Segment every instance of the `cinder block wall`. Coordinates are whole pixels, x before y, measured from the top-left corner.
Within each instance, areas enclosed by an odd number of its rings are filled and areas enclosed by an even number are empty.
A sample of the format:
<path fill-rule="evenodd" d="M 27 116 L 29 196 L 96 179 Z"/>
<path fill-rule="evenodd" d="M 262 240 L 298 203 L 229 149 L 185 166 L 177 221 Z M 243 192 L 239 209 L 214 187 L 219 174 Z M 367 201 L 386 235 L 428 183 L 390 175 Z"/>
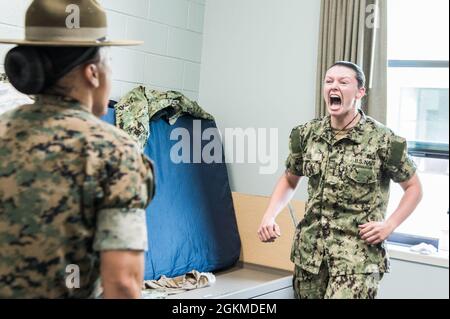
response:
<path fill-rule="evenodd" d="M 112 48 L 113 68 L 113 87 L 112 98 L 117 100 L 131 89 L 140 84 L 144 84 L 156 89 L 181 91 L 191 98 L 197 100 L 199 88 L 201 57 L 203 37 L 203 20 L 206 0 L 102 0 L 98 1 L 106 8 L 110 27 L 110 38 L 145 40 L 145 44 L 138 47 Z M 0 0 L 0 38 L 16 37 L 21 38 L 24 33 L 24 20 L 26 9 L 32 0 Z M 4 56 L 11 46 L 0 45 L 0 69 L 3 69 Z"/>

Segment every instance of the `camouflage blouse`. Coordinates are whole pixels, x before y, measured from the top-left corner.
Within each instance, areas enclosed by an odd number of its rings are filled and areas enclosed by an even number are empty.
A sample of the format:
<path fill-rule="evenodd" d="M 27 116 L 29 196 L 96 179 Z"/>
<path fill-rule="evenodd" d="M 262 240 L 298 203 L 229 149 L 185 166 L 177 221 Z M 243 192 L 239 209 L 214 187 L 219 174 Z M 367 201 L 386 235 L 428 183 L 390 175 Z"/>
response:
<path fill-rule="evenodd" d="M 99 252 L 106 250 L 147 250 L 147 231 L 144 210 L 153 196 L 154 184 L 152 164 L 140 151 L 137 145 L 127 134 L 95 117 L 80 103 L 58 96 L 37 96 L 35 104 L 22 106 L 0 116 L 0 298 L 46 298 L 89 297 L 99 276 Z M 79 288 L 66 282 L 67 277 L 76 266 L 79 271 Z"/>
<path fill-rule="evenodd" d="M 408 155 L 406 141 L 381 124 L 361 112 L 362 117 L 360 121 L 343 139 L 335 139 L 330 122 L 330 116 L 304 124 L 293 129 L 290 138 L 290 154 L 286 162 L 287 171 L 295 175 L 308 177 L 308 199 L 305 217 L 297 227 L 291 254 L 291 260 L 306 271 L 317 274 L 322 262 L 327 262 L 331 275 L 340 275 L 378 272 L 383 273 L 389 271 L 389 262 L 384 243 L 369 245 L 360 238 L 358 226 L 373 221 L 384 221 L 388 201 L 390 181 L 401 182 L 409 180 L 414 174 L 416 170 L 415 164 Z"/>

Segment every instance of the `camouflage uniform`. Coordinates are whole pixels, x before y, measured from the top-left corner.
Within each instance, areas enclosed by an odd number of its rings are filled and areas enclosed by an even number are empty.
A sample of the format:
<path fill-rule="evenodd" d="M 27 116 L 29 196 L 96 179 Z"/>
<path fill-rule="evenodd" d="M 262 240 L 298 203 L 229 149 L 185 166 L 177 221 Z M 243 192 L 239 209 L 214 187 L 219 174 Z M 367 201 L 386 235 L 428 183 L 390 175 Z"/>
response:
<path fill-rule="evenodd" d="M 127 134 L 95 117 L 80 103 L 59 97 L 39 95 L 34 105 L 25 105 L 0 116 L 0 298 L 65 298 L 70 297 L 83 298 L 90 297 L 99 276 L 99 252 L 106 250 L 135 250 L 142 251 L 147 249 L 147 231 L 144 210 L 153 196 L 154 191 L 153 170 L 151 162 L 141 154 L 136 144 Z M 68 265 L 78 265 L 80 275 L 80 289 L 70 289 L 66 287 Z"/>
<path fill-rule="evenodd" d="M 295 270 L 293 284 L 297 299 L 374 299 L 377 293 L 379 282 L 383 278 L 383 273 L 359 274 L 352 274 L 336 276 L 330 276 L 327 263 L 322 263 L 318 275 L 304 270 L 296 265 Z"/>
<path fill-rule="evenodd" d="M 150 127 L 149 123 L 151 119 L 165 109 L 168 122 L 172 125 L 176 122 L 178 118 L 185 114 L 189 114 L 196 118 L 208 120 L 214 120 L 214 117 L 206 112 L 194 101 L 189 100 L 185 95 L 175 91 L 171 91 L 163 92 L 149 89 L 143 86 L 139 86 L 128 93 L 115 105 L 116 115 L 116 125 L 125 131 L 137 141 L 142 150 L 144 149 L 150 134 Z"/>
<path fill-rule="evenodd" d="M 373 221 L 383 221 L 388 203 L 390 179 L 397 183 L 409 180 L 415 173 L 416 167 L 408 155 L 406 141 L 381 124 L 361 112 L 361 121 L 343 138 L 336 140 L 330 124 L 330 116 L 294 128 L 290 137 L 290 154 L 286 162 L 287 171 L 295 175 L 308 177 L 308 201 L 304 218 L 297 227 L 290 260 L 296 265 L 294 284 L 295 288 L 301 287 L 302 278 L 309 278 L 304 272 L 324 278 L 331 277 L 330 283 L 346 282 L 340 276 L 350 276 L 366 274 L 359 279 L 366 281 L 367 277 L 389 272 L 389 262 L 384 243 L 369 245 L 360 238 L 358 226 Z M 377 293 L 362 294 L 357 288 L 364 284 L 354 284 L 354 297 L 371 297 Z M 332 298 L 333 294 L 326 295 L 323 288 L 321 293 L 314 295 Z M 326 266 L 326 273 L 320 272 L 322 264 Z M 296 291 L 300 297 L 306 295 L 300 291 Z"/>

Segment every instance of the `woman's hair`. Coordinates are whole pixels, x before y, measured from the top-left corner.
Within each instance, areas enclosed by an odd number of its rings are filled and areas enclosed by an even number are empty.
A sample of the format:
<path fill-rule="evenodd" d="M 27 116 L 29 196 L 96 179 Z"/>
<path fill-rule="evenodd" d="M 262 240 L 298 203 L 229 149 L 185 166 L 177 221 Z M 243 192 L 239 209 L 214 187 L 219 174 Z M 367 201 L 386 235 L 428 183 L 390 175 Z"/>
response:
<path fill-rule="evenodd" d="M 63 47 L 31 46 L 17 46 L 9 51 L 5 58 L 5 72 L 8 77 L 11 84 L 20 92 L 31 95 L 43 93 L 54 87 L 58 81 L 66 75 L 76 67 L 88 63 L 96 63 L 101 60 L 99 47 Z"/>
<path fill-rule="evenodd" d="M 366 81 L 366 77 L 361 67 L 354 63 L 346 61 L 339 61 L 335 63 L 328 69 L 330 69 L 335 66 L 343 66 L 352 69 L 356 74 L 356 79 L 358 83 L 358 88 L 360 89 L 364 87 L 365 87 Z"/>

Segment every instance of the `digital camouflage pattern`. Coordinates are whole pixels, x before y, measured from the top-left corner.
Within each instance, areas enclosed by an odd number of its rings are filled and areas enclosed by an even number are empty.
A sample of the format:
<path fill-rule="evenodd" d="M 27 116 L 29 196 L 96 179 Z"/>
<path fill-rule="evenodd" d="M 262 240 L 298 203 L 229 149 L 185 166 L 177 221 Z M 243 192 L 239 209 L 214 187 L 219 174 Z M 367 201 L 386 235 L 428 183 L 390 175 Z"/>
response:
<path fill-rule="evenodd" d="M 360 111 L 362 115 L 360 122 L 343 138 L 338 141 L 334 138 L 330 122 L 330 116 L 307 123 L 293 129 L 290 138 L 290 154 L 286 162 L 287 171 L 295 175 L 308 177 L 308 200 L 304 219 L 297 226 L 292 249 L 291 258 L 295 265 L 314 274 L 318 274 L 322 262 L 326 262 L 331 276 L 377 272 L 382 273 L 389 271 L 389 261 L 384 244 L 370 245 L 360 238 L 358 226 L 373 221 L 383 221 L 388 203 L 390 180 L 401 182 L 409 180 L 414 174 L 416 169 L 415 165 L 407 153 L 406 140 L 395 135 L 392 131 Z"/>
<path fill-rule="evenodd" d="M 293 278 L 293 285 L 296 298 L 301 299 L 375 299 L 377 295 L 380 281 L 383 275 L 378 273 L 366 274 L 353 274 L 336 276 L 330 277 L 326 264 L 323 262 L 318 274 L 313 274 L 296 265 Z"/>
<path fill-rule="evenodd" d="M 172 125 L 176 122 L 178 118 L 185 114 L 189 114 L 196 118 L 210 120 L 214 120 L 213 116 L 204 111 L 196 102 L 189 99 L 184 95 L 175 91 L 160 92 L 162 91 L 152 90 L 143 86 L 139 86 L 128 93 L 115 105 L 116 115 L 116 125 L 125 131 L 136 140 L 143 150 L 150 135 L 149 121 L 158 115 L 163 115 L 160 113 L 163 109 L 165 111 L 164 115 L 168 120 L 168 122 Z"/>
<path fill-rule="evenodd" d="M 127 134 L 95 117 L 81 103 L 54 96 L 38 96 L 35 104 L 22 106 L 0 116 L 0 298 L 84 298 L 89 297 L 99 276 L 99 252 L 103 250 L 147 250 L 147 234 L 145 210 L 154 192 L 153 168 L 151 163 L 139 150 L 137 145 Z M 68 289 L 66 285 L 67 265 L 78 265 L 80 277 L 80 288 Z"/>
<path fill-rule="evenodd" d="M 150 117 L 149 114 L 149 104 L 146 93 L 145 87 L 140 86 L 127 93 L 115 106 L 116 125 L 129 134 L 139 145 L 142 150 L 143 150 L 147 142 L 150 133 L 149 126 Z"/>

